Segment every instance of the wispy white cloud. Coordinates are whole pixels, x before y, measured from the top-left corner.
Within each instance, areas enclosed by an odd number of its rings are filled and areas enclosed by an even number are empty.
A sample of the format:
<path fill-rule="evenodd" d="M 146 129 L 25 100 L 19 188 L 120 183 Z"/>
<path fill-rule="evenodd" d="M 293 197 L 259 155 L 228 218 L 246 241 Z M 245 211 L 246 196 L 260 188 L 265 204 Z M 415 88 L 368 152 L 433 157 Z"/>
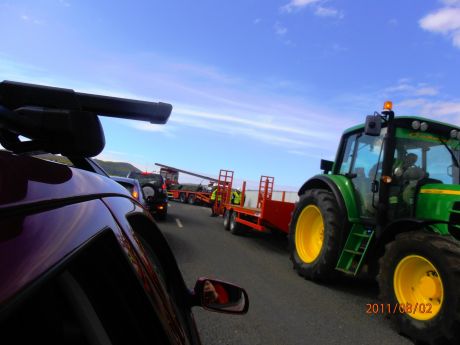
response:
<path fill-rule="evenodd" d="M 260 81 L 248 80 L 226 74 L 215 68 L 178 62 L 170 59 L 161 59 L 150 56 L 138 58 L 152 63 L 156 67 L 151 69 L 146 67 L 141 70 L 138 66 L 145 64 L 134 59 L 124 58 L 123 63 L 118 60 L 115 64 L 109 59 L 98 59 L 105 64 L 88 65 L 86 75 L 91 77 L 80 80 L 78 84 L 68 75 L 64 75 L 58 80 L 51 79 L 53 74 L 48 71 L 20 64 L 0 55 L 0 73 L 7 79 L 73 88 L 78 91 L 128 98 L 170 102 L 175 108 L 167 126 L 158 126 L 134 121 L 123 124 L 137 130 L 148 131 L 171 137 L 181 135 L 186 128 L 193 128 L 223 134 L 223 138 L 230 138 L 235 135 L 242 136 L 249 142 L 262 142 L 274 147 L 278 146 L 295 150 L 309 148 L 323 151 L 335 150 L 335 142 L 343 129 L 352 124 L 350 119 L 330 109 L 316 106 L 303 97 L 288 96 L 285 91 L 297 87 L 292 81 L 271 79 Z M 205 71 L 198 80 L 196 77 L 201 71 Z"/>
<path fill-rule="evenodd" d="M 297 10 L 305 7 L 312 4 L 320 2 L 322 0 L 292 0 L 288 3 L 281 7 L 281 10 L 289 13 L 295 10 Z"/>
<path fill-rule="evenodd" d="M 22 14 L 20 17 L 21 20 L 25 22 L 30 23 L 37 25 L 41 25 L 44 24 L 44 21 L 36 18 L 34 18 L 26 14 Z"/>
<path fill-rule="evenodd" d="M 439 92 L 437 88 L 433 87 L 421 87 L 415 90 L 415 94 L 421 96 L 434 96 L 438 94 Z"/>
<path fill-rule="evenodd" d="M 399 82 L 395 85 L 388 87 L 383 90 L 384 93 L 392 95 L 396 94 L 401 95 L 404 97 L 423 96 L 435 96 L 439 94 L 439 90 L 438 87 L 428 85 L 425 83 L 420 83 L 415 85 L 410 83 L 410 80 L 404 78 L 399 80 Z"/>
<path fill-rule="evenodd" d="M 460 100 L 433 100 L 420 97 L 418 98 L 414 98 L 404 99 L 395 105 L 405 113 L 410 113 L 415 114 L 429 118 L 433 118 L 442 121 L 455 124 L 456 125 L 460 125 Z"/>
<path fill-rule="evenodd" d="M 261 18 L 257 18 L 253 20 L 253 24 L 257 25 L 258 24 L 263 20 Z"/>
<path fill-rule="evenodd" d="M 275 33 L 279 36 L 283 36 L 287 33 L 288 29 L 279 22 L 276 22 L 274 26 Z"/>
<path fill-rule="evenodd" d="M 333 7 L 329 6 L 323 6 L 328 1 L 324 0 L 291 0 L 290 2 L 284 5 L 280 8 L 281 12 L 287 13 L 291 13 L 299 11 L 305 8 L 310 7 L 315 15 L 321 17 L 328 17 L 342 19 L 344 16 L 343 12 Z"/>
<path fill-rule="evenodd" d="M 236 116 L 233 114 L 226 114 L 212 113 L 204 111 L 199 111 L 180 107 L 176 107 L 174 111 L 175 114 L 179 114 L 184 116 L 212 120 L 208 123 L 229 123 L 241 125 L 247 128 L 253 128 L 257 130 L 266 130 L 279 132 L 288 134 L 289 135 L 298 135 L 311 138 L 322 139 L 328 136 L 326 131 L 323 132 L 316 130 L 309 130 L 305 128 L 291 126 L 287 126 L 279 121 L 274 121 L 268 117 L 262 120 L 253 120 Z"/>
<path fill-rule="evenodd" d="M 313 148 L 320 148 L 324 147 L 324 143 L 321 144 L 319 140 L 311 140 L 312 138 L 295 135 L 287 135 L 285 133 L 274 130 L 261 130 L 261 128 L 256 126 L 244 126 L 240 125 L 239 121 L 223 121 L 217 116 L 213 121 L 209 121 L 211 117 L 197 117 L 191 116 L 186 112 L 180 112 L 171 117 L 170 122 L 174 124 L 178 124 L 184 126 L 203 129 L 209 131 L 225 134 L 227 138 L 231 138 L 233 136 L 244 137 L 271 145 L 271 146 Z"/>
<path fill-rule="evenodd" d="M 419 24 L 422 29 L 449 37 L 452 41 L 452 43 L 455 47 L 460 48 L 460 0 L 443 0 L 444 7 L 433 12 L 420 19 Z"/>
<path fill-rule="evenodd" d="M 134 121 L 130 121 L 128 125 L 133 128 L 143 131 L 145 131 L 159 133 L 163 134 L 168 137 L 173 138 L 175 137 L 174 130 L 175 132 L 175 127 L 170 125 L 161 125 L 153 124 L 145 122 Z"/>
<path fill-rule="evenodd" d="M 69 1 L 63 0 L 59 0 L 59 2 L 62 6 L 66 7 L 70 7 L 71 5 Z"/>
<path fill-rule="evenodd" d="M 340 11 L 334 8 L 329 7 L 317 6 L 315 11 L 315 15 L 322 17 L 336 17 L 340 19 L 343 18 L 344 14 Z"/>

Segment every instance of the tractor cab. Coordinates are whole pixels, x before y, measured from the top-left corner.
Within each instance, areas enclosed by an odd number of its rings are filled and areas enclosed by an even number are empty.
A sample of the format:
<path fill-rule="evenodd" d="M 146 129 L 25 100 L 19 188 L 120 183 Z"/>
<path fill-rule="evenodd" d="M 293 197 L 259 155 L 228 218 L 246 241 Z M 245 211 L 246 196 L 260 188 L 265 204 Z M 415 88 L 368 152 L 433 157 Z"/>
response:
<path fill-rule="evenodd" d="M 366 124 L 349 129 L 344 133 L 333 173 L 347 177 L 353 186 L 359 215 L 364 222 L 383 226 L 397 219 L 412 217 L 423 218 L 427 216 L 425 203 L 417 203 L 419 198 L 425 199 L 435 191 L 440 195 L 439 190 L 450 190 L 450 199 L 452 199 L 452 191 L 456 191 L 460 200 L 459 171 L 460 145 L 460 128 L 450 125 L 417 117 L 395 117 L 389 104 L 381 114 L 367 117 Z M 443 215 L 439 214 L 435 216 L 447 220 Z"/>

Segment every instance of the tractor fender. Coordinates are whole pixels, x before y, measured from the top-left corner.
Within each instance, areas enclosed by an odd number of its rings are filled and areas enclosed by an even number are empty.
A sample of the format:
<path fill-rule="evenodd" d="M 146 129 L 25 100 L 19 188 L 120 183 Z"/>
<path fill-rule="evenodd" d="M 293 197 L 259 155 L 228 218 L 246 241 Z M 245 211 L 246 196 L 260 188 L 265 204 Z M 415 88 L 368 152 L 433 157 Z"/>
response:
<path fill-rule="evenodd" d="M 349 179 L 344 176 L 334 175 L 316 175 L 305 182 L 298 191 L 298 195 L 300 196 L 305 193 L 306 190 L 315 189 L 323 189 L 328 190 L 333 193 L 339 207 L 339 210 L 342 215 L 348 218 L 348 220 L 352 222 L 359 218 L 358 207 L 353 188 Z"/>

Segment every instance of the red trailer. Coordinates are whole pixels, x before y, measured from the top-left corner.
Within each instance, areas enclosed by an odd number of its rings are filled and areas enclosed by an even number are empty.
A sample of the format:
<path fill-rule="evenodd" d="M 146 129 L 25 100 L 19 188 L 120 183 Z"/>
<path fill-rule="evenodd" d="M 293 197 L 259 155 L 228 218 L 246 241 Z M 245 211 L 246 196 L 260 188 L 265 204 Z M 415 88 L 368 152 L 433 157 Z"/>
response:
<path fill-rule="evenodd" d="M 196 191 L 184 189 L 169 189 L 167 193 L 168 193 L 168 198 L 181 201 L 180 202 L 192 204 L 198 203 L 209 204 L 210 196 L 211 192 L 201 191 Z"/>
<path fill-rule="evenodd" d="M 289 232 L 289 224 L 292 212 L 294 208 L 294 203 L 285 201 L 285 192 L 282 192 L 282 201 L 272 200 L 274 184 L 274 177 L 266 176 L 261 176 L 258 191 L 258 198 L 256 207 L 248 207 L 244 206 L 246 182 L 243 182 L 242 192 L 240 205 L 234 205 L 230 203 L 231 187 L 233 180 L 233 173 L 231 179 L 223 188 L 224 188 L 222 200 L 226 200 L 219 206 L 219 214 L 222 214 L 224 218 L 224 228 L 231 231 L 234 234 L 240 234 L 244 232 L 247 227 L 257 231 L 265 232 L 271 229 L 275 229 L 287 233 Z"/>
<path fill-rule="evenodd" d="M 219 182 L 215 178 L 189 171 L 173 167 L 159 163 L 154 164 L 161 167 L 160 172 L 165 178 L 167 182 L 168 194 L 168 199 L 178 200 L 184 203 L 195 204 L 195 203 L 208 204 L 210 203 L 210 198 L 211 192 L 207 190 L 207 186 L 186 184 L 182 185 L 178 182 L 179 177 L 179 173 L 182 173 L 207 180 L 210 182 Z"/>

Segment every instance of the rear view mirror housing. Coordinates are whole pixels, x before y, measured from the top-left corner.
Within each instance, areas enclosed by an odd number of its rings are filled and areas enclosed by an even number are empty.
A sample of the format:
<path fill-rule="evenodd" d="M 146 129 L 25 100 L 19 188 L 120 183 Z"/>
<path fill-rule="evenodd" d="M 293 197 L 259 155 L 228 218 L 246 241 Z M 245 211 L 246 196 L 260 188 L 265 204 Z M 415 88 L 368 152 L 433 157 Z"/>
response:
<path fill-rule="evenodd" d="M 371 136 L 379 136 L 381 132 L 381 119 L 380 115 L 370 115 L 366 117 L 365 128 L 365 134 Z"/>
<path fill-rule="evenodd" d="M 322 171 L 323 169 L 324 174 L 328 174 L 331 170 L 332 172 L 334 162 L 332 161 L 321 159 L 320 168 Z"/>

